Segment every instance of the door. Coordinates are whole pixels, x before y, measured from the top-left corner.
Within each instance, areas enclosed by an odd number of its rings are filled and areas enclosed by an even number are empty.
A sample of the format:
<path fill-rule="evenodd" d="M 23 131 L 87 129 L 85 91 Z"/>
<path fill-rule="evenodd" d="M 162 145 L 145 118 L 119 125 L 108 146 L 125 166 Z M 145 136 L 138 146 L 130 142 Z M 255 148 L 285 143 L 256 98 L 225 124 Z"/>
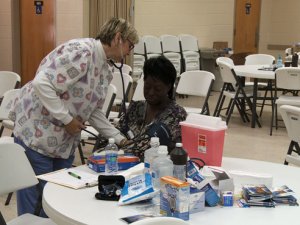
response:
<path fill-rule="evenodd" d="M 45 0 L 41 1 L 29 0 L 19 0 L 20 4 L 20 38 L 21 68 L 21 77 L 22 85 L 33 79 L 35 75 L 37 69 L 41 61 L 48 53 L 54 49 L 55 45 L 55 0 Z"/>
<path fill-rule="evenodd" d="M 261 0 L 235 0 L 235 18 L 234 41 L 234 53 L 249 52 L 254 53 L 258 53 L 259 33 L 260 12 L 261 10 Z"/>

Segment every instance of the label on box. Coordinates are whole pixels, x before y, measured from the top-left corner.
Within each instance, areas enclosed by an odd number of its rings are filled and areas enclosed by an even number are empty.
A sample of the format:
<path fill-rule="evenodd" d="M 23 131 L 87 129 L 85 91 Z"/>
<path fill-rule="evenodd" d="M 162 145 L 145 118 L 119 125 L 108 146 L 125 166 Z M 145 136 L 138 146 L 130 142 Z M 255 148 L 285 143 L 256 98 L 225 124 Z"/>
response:
<path fill-rule="evenodd" d="M 198 152 L 202 153 L 206 153 L 207 151 L 207 140 L 206 135 L 200 134 L 198 134 Z"/>

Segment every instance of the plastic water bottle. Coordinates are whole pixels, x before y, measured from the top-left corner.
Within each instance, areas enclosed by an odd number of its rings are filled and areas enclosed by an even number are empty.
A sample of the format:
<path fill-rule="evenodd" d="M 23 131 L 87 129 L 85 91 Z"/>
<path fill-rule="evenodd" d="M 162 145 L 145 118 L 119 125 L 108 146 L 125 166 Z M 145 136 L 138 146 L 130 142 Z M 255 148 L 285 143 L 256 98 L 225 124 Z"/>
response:
<path fill-rule="evenodd" d="M 173 176 L 173 163 L 170 159 L 168 155 L 168 150 L 167 146 L 159 146 L 158 153 L 158 157 L 155 158 L 153 162 L 153 168 L 152 172 L 153 184 L 154 188 L 159 189 L 160 187 L 160 178 L 164 176 Z"/>
<path fill-rule="evenodd" d="M 115 174 L 118 172 L 118 148 L 115 142 L 114 138 L 109 138 L 109 142 L 107 146 L 105 148 L 105 173 L 110 175 Z"/>
<path fill-rule="evenodd" d="M 182 143 L 176 143 L 176 147 L 171 151 L 170 156 L 174 166 L 173 172 L 173 176 L 183 181 L 185 181 L 186 177 L 186 172 L 187 158 L 188 154 L 187 153 L 182 147 Z"/>
<path fill-rule="evenodd" d="M 150 141 L 150 145 L 151 147 L 145 151 L 144 156 L 144 173 L 148 173 L 151 174 L 152 172 L 152 166 L 154 158 L 156 158 L 158 155 L 158 149 L 160 144 L 159 139 L 158 137 L 152 137 Z"/>
<path fill-rule="evenodd" d="M 281 55 L 278 55 L 276 66 L 278 68 L 279 68 L 283 67 L 283 63 Z"/>

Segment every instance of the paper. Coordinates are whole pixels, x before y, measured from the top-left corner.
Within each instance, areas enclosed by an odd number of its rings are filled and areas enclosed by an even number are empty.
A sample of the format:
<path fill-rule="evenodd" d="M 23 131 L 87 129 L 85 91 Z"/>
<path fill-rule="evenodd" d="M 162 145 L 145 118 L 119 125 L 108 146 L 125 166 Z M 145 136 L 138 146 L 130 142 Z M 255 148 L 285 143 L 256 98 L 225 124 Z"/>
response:
<path fill-rule="evenodd" d="M 79 170 L 76 170 L 76 168 L 71 168 L 69 169 L 64 169 L 45 174 L 37 176 L 38 179 L 42 179 L 43 180 L 61 185 L 75 189 L 77 189 L 87 187 L 94 186 L 98 184 L 98 175 Z M 69 174 L 70 172 L 80 177 L 80 179 L 77 177 Z"/>

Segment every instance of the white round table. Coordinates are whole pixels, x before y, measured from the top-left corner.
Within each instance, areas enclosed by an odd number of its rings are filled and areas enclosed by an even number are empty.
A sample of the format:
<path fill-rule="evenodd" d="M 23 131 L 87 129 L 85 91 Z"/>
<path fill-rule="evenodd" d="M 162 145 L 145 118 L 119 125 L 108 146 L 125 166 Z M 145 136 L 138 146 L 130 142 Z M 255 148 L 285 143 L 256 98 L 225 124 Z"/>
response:
<path fill-rule="evenodd" d="M 119 218 L 134 215 L 146 213 L 141 205 L 118 206 L 116 202 L 96 200 L 94 196 L 98 189 L 97 187 L 75 190 L 51 183 L 47 183 L 44 190 L 43 199 L 43 207 L 48 216 L 58 225 L 81 224 L 97 225 L 101 224 L 106 225 L 124 225 L 125 223 L 119 220 Z M 188 222 L 195 225 L 260 225 L 272 225 L 297 224 L 299 220 L 300 207 L 293 206 L 280 205 L 274 208 L 254 207 L 249 208 L 227 207 L 206 207 L 204 211 L 193 214 L 190 214 L 190 219 Z M 279 186 L 286 185 L 296 192 L 298 200 L 300 195 L 300 168 L 261 161 L 233 158 L 225 158 L 223 160 L 222 167 L 226 170 L 238 170 L 259 173 L 267 173 L 273 175 L 273 186 Z"/>

